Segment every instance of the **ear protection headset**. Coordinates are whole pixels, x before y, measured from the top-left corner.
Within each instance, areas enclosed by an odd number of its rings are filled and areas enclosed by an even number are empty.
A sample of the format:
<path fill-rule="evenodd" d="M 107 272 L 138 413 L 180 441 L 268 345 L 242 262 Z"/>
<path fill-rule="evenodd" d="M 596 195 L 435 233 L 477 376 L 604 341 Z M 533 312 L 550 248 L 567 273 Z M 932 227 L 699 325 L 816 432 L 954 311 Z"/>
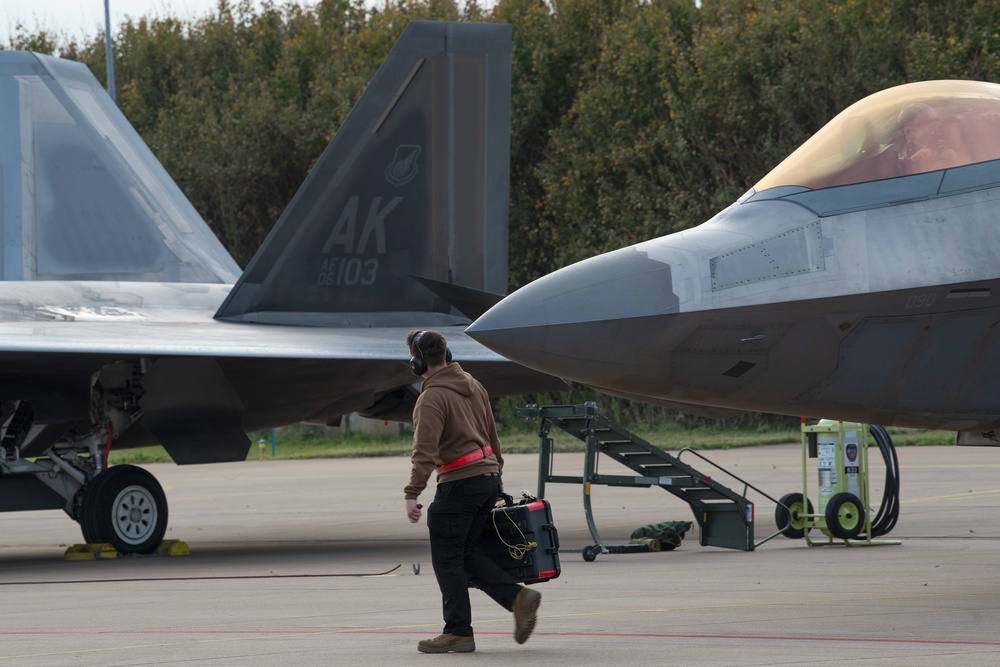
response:
<path fill-rule="evenodd" d="M 422 336 L 426 332 L 420 331 L 414 337 L 412 341 L 412 347 L 415 353 L 410 359 L 409 363 L 411 372 L 418 377 L 422 376 L 427 370 L 427 364 L 423 357 L 423 353 L 419 346 L 419 342 Z M 452 354 L 450 349 L 446 347 L 445 358 L 445 363 L 451 363 L 452 359 Z"/>

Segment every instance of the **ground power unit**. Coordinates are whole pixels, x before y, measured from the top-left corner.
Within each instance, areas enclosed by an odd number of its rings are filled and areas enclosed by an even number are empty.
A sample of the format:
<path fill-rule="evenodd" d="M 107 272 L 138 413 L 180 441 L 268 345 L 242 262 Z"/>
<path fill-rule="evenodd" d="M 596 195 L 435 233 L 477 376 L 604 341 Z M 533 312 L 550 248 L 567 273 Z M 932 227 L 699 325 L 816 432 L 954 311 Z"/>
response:
<path fill-rule="evenodd" d="M 898 465 L 889 435 L 882 426 L 830 420 L 809 424 L 802 420 L 802 492 L 787 493 L 776 505 L 775 521 L 779 530 L 786 538 L 804 539 L 812 546 L 837 543 L 854 545 L 867 544 L 898 544 L 898 541 L 872 540 L 890 531 L 898 517 Z M 877 444 L 885 462 L 886 479 L 882 502 L 876 514 L 871 504 L 869 494 L 869 436 Z M 827 537 L 826 541 L 813 541 L 808 534 L 813 529 L 818 529 Z M 811 500 L 809 479 L 813 474 L 816 481 L 816 504 Z"/>

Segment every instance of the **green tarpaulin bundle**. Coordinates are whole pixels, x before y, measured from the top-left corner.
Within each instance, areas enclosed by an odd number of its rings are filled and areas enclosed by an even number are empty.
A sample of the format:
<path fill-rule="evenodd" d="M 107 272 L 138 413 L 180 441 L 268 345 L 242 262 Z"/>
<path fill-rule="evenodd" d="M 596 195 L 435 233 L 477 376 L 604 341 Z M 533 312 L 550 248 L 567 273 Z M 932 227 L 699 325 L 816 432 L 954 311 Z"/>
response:
<path fill-rule="evenodd" d="M 649 545 L 651 551 L 672 550 L 681 545 L 685 533 L 692 528 L 692 521 L 667 521 L 659 523 L 647 525 L 636 529 L 631 535 L 631 543 L 645 543 Z"/>

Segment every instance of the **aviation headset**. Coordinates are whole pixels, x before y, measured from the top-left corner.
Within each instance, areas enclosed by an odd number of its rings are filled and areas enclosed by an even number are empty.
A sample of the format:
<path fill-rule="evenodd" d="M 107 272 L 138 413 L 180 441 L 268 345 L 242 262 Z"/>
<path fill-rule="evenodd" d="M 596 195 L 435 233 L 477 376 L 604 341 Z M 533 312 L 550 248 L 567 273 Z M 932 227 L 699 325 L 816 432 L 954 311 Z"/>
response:
<path fill-rule="evenodd" d="M 412 340 L 412 347 L 415 353 L 410 359 L 409 364 L 411 372 L 418 377 L 422 376 L 427 370 L 427 364 L 423 357 L 423 352 L 419 346 L 420 339 L 425 332 L 420 330 Z M 445 363 L 451 363 L 452 359 L 452 354 L 450 349 L 446 345 L 445 356 Z"/>

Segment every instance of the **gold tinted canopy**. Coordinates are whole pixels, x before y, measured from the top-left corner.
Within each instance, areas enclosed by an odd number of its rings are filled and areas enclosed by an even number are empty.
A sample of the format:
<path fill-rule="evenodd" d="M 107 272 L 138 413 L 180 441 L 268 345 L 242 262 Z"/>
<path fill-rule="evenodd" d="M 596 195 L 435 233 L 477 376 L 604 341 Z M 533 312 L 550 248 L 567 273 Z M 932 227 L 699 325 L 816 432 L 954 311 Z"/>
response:
<path fill-rule="evenodd" d="M 1000 158 L 1000 84 L 957 80 L 944 80 L 913 83 L 891 88 L 872 95 L 850 106 L 828 123 L 754 186 L 756 193 L 778 186 L 798 186 L 814 189 L 872 181 L 940 170 Z"/>

